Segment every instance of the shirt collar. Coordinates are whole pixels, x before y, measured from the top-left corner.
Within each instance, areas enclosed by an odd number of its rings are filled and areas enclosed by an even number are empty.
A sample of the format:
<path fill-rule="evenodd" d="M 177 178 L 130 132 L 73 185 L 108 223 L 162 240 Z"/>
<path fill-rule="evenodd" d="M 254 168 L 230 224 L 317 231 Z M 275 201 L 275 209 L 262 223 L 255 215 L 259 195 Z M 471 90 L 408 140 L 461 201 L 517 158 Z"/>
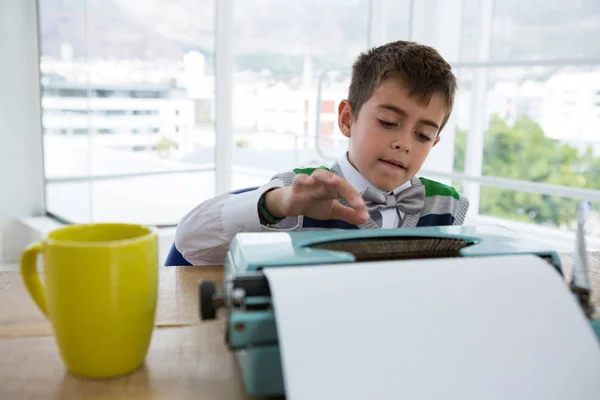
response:
<path fill-rule="evenodd" d="M 377 188 L 370 183 L 367 179 L 363 177 L 357 169 L 348 161 L 348 156 L 346 151 L 344 154 L 338 161 L 339 166 L 342 173 L 345 179 L 361 194 L 367 187 Z M 397 194 L 410 187 L 411 185 L 410 179 L 408 181 L 394 189 L 392 193 Z"/>

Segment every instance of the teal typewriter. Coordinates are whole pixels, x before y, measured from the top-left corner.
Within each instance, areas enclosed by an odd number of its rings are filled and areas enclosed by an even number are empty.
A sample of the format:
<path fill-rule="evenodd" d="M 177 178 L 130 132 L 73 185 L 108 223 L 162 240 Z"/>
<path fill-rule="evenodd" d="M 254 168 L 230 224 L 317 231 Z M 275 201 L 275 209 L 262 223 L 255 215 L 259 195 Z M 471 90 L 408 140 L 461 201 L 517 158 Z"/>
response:
<path fill-rule="evenodd" d="M 261 269 L 269 267 L 303 266 L 342 263 L 458 257 L 475 257 L 513 255 L 535 255 L 547 261 L 548 267 L 556 270 L 559 275 L 563 273 L 560 260 L 556 252 L 535 242 L 515 237 L 513 232 L 498 226 L 458 226 L 454 227 L 422 227 L 409 229 L 290 232 L 240 233 L 236 235 L 226 256 L 223 287 L 223 293 L 217 293 L 215 281 L 203 281 L 199 283 L 199 310 L 201 320 L 215 319 L 218 308 L 226 308 L 226 314 L 224 334 L 226 345 L 235 355 L 246 391 L 252 397 L 284 395 L 284 380 L 278 341 L 276 321 L 271 302 L 269 284 Z M 592 309 L 589 303 L 590 291 L 585 282 L 581 285 L 571 284 L 572 290 L 587 315 L 591 317 Z M 596 333 L 600 336 L 600 327 L 596 326 Z"/>

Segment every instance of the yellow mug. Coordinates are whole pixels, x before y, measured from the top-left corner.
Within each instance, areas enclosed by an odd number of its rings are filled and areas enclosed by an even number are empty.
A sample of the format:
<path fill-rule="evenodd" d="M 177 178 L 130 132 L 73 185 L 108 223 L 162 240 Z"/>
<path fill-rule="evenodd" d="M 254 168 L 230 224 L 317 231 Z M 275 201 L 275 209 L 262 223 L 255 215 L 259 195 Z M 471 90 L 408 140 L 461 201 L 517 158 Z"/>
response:
<path fill-rule="evenodd" d="M 133 224 L 102 223 L 66 226 L 49 233 L 46 239 L 30 246 L 21 254 L 21 274 L 27 290 L 39 308 L 50 320 L 61 357 L 67 368 L 73 375 L 91 378 L 109 378 L 127 374 L 137 369 L 143 362 L 149 347 L 154 325 L 158 286 L 158 248 L 156 234 L 148 227 Z M 35 259 L 42 253 L 45 285 L 40 281 Z"/>

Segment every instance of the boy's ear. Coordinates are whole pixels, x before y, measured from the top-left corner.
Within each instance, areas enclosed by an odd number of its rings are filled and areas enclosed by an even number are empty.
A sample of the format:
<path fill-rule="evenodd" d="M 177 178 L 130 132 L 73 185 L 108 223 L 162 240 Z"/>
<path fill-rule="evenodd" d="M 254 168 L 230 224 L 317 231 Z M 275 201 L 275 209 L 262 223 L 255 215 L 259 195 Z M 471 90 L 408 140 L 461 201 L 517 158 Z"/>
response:
<path fill-rule="evenodd" d="M 338 107 L 338 124 L 339 128 L 343 135 L 349 138 L 351 135 L 352 115 L 352 111 L 351 106 L 348 100 L 343 100 Z"/>

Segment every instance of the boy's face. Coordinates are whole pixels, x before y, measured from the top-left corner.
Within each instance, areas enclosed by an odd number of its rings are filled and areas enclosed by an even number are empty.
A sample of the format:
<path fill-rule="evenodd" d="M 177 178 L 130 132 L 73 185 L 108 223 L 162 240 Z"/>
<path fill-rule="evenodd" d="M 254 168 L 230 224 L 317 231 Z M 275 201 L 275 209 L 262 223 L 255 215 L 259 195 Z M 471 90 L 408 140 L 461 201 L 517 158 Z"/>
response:
<path fill-rule="evenodd" d="M 349 161 L 366 179 L 381 190 L 390 191 L 410 180 L 418 172 L 433 146 L 439 141 L 438 133 L 447 109 L 440 94 L 436 94 L 432 96 L 428 105 L 422 105 L 413 97 L 409 97 L 409 93 L 398 79 L 391 79 L 382 83 L 362 106 L 357 118 L 353 118 L 350 103 L 346 99 L 339 105 L 339 126 L 343 134 L 350 138 Z"/>

